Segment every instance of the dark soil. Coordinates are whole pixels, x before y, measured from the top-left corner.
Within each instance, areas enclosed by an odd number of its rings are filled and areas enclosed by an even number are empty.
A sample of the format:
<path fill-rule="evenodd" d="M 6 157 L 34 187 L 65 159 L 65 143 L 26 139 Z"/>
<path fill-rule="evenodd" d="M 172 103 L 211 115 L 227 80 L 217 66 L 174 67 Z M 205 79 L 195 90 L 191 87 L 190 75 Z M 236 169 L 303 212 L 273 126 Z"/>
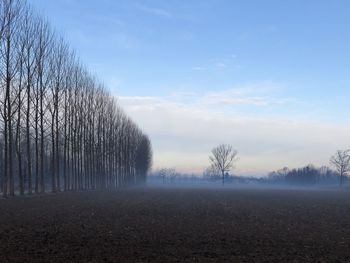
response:
<path fill-rule="evenodd" d="M 134 188 L 113 192 L 91 192 L 50 194 L 41 196 L 21 197 L 0 200 L 0 262 L 350 262 L 350 192 L 342 191 L 261 190 L 246 190 Z"/>

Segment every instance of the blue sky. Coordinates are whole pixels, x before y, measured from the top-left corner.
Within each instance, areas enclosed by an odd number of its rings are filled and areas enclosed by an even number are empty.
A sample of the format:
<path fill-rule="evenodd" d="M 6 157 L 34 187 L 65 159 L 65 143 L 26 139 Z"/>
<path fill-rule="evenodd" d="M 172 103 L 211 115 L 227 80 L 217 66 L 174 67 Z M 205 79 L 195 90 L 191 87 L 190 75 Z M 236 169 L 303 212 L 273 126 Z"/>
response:
<path fill-rule="evenodd" d="M 298 166 L 313 162 L 318 165 L 328 164 L 329 157 L 336 149 L 348 147 L 350 143 L 348 99 L 350 95 L 350 15 L 350 2 L 343 0 L 287 0 L 283 1 L 261 0 L 232 1 L 228 0 L 201 0 L 177 1 L 153 0 L 145 1 L 119 0 L 62 0 L 58 1 L 30 0 L 34 7 L 47 17 L 56 30 L 64 35 L 84 63 L 104 81 L 114 94 L 118 96 L 123 107 L 152 138 L 155 155 L 155 167 L 171 166 L 182 170 L 200 172 L 208 163 L 208 154 L 213 146 L 220 143 L 229 143 L 238 149 L 241 157 L 235 172 L 243 174 L 262 174 L 282 166 Z"/>

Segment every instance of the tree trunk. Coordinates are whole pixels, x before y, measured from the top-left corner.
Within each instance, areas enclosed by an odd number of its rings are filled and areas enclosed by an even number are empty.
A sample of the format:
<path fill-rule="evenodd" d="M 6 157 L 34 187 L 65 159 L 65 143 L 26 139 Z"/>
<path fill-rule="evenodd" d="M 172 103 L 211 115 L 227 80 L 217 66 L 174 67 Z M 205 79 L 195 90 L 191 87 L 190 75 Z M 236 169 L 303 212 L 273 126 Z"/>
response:
<path fill-rule="evenodd" d="M 32 161 L 31 154 L 31 148 L 30 129 L 30 85 L 28 80 L 27 89 L 27 100 L 26 119 L 26 138 L 27 162 L 27 168 L 28 188 L 28 193 L 31 194 L 32 194 L 32 166 L 31 159 Z"/>
<path fill-rule="evenodd" d="M 225 184 L 225 172 L 226 171 L 222 170 L 222 181 L 223 187 Z"/>

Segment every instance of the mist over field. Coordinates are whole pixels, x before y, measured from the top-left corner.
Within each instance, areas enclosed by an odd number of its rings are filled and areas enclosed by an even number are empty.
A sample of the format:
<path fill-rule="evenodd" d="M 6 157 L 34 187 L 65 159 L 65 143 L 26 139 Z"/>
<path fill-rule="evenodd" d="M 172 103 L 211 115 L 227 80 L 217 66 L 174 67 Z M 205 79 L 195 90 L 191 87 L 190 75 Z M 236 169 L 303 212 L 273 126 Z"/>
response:
<path fill-rule="evenodd" d="M 350 92 L 349 55 L 350 37 L 348 33 L 350 1 L 310 1 L 203 0 L 178 1 L 162 0 L 66 0 L 58 1 L 36 0 L 0 0 L 0 262 L 350 262 L 350 113 L 347 109 Z"/>

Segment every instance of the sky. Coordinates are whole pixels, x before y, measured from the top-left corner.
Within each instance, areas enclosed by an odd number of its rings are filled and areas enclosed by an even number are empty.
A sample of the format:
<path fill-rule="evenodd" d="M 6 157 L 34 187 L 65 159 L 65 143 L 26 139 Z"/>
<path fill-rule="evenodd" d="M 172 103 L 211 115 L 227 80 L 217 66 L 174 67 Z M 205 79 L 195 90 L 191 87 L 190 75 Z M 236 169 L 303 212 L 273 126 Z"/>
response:
<path fill-rule="evenodd" d="M 239 159 L 235 166 L 234 174 L 260 176 L 285 166 L 293 168 L 309 164 L 328 165 L 330 157 L 336 150 L 350 147 L 350 115 L 348 98 L 350 98 L 350 0 L 189 0 L 60 0 L 56 1 L 40 0 L 29 0 L 33 7 L 48 19 L 57 32 L 65 37 L 87 67 L 98 76 L 118 99 L 123 108 L 151 138 L 154 155 L 153 168 L 171 167 L 183 172 L 200 173 L 209 165 L 209 156 L 212 148 L 222 143 L 230 144 L 238 151 Z"/>

